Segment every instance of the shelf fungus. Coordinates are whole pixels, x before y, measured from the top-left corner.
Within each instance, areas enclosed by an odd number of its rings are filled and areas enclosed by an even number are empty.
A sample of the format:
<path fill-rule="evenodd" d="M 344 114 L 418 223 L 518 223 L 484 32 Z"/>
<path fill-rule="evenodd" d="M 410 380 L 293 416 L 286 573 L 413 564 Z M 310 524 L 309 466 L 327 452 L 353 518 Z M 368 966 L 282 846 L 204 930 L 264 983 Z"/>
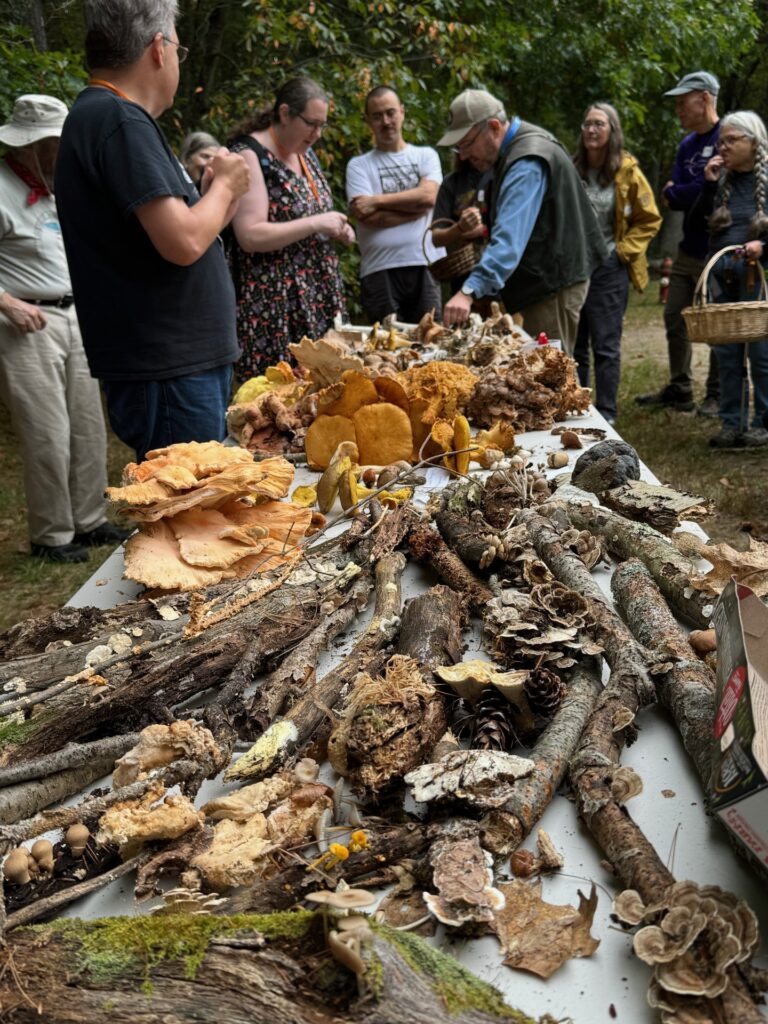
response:
<path fill-rule="evenodd" d="M 495 914 L 504 908 L 503 893 L 493 885 L 492 856 L 482 848 L 476 838 L 447 838 L 434 843 L 431 852 L 431 860 L 433 868 L 433 884 L 437 893 L 423 892 L 424 900 L 431 913 L 441 922 L 452 927 L 459 927 L 474 923 L 492 923 Z"/>
<path fill-rule="evenodd" d="M 206 759 L 216 771 L 221 770 L 228 761 L 208 729 L 191 719 L 173 721 L 170 725 L 153 724 L 140 731 L 138 744 L 116 761 L 113 773 L 113 786 L 118 787 L 129 785 L 155 768 L 164 767 L 181 758 L 200 761 Z"/>
<path fill-rule="evenodd" d="M 249 453 L 210 441 L 207 445 L 182 444 L 149 453 L 146 462 L 126 466 L 121 488 L 107 488 L 107 494 L 121 516 L 140 527 L 125 544 L 125 576 L 150 587 L 168 590 L 190 590 L 272 569 L 295 557 L 297 544 L 312 527 L 312 511 L 284 500 L 293 478 L 294 468 L 284 459 L 277 457 L 254 463 Z"/>
<path fill-rule="evenodd" d="M 405 775 L 405 782 L 412 787 L 413 798 L 418 802 L 427 802 L 443 800 L 461 800 L 475 807 L 486 809 L 502 806 L 512 794 L 514 781 L 532 774 L 536 765 L 533 761 L 500 751 L 455 750 L 442 758 L 440 762 L 424 764 Z"/>
<path fill-rule="evenodd" d="M 119 846 L 123 860 L 133 856 L 144 843 L 158 840 L 175 839 L 187 832 L 201 827 L 204 817 L 186 796 L 179 794 L 166 794 L 165 788 L 159 783 L 150 789 L 139 799 L 122 801 L 114 804 L 100 817 L 97 841 L 102 844 L 112 842 Z"/>
<path fill-rule="evenodd" d="M 652 917 L 655 922 L 640 928 L 634 936 L 633 945 L 637 956 L 655 969 L 649 995 L 650 1004 L 664 1010 L 661 1018 L 672 1023 L 696 1020 L 697 1000 L 713 999 L 725 992 L 729 984 L 728 968 L 747 961 L 758 947 L 759 938 L 757 918 L 746 902 L 716 886 L 701 886 L 688 879 L 671 885 L 658 901 L 646 906 L 637 892 L 628 889 L 615 898 L 613 908 L 619 919 L 635 926 Z M 677 997 L 691 997 L 682 1001 Z M 685 1016 L 688 1008 L 692 1016 Z"/>

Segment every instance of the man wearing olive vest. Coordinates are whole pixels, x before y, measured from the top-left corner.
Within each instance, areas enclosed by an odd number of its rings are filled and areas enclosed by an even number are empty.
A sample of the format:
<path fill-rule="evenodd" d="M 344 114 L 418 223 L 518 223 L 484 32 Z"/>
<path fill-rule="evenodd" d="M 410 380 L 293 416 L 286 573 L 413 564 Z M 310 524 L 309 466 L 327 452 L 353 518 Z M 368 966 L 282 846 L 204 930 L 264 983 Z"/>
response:
<path fill-rule="evenodd" d="M 443 320 L 447 326 L 467 320 L 473 299 L 500 292 L 508 312 L 521 312 L 526 331 L 534 336 L 543 331 L 551 338 L 560 338 L 567 353 L 573 354 L 580 314 L 592 271 L 609 257 L 600 229 L 570 156 L 550 133 L 517 117 L 509 119 L 500 100 L 483 90 L 465 90 L 451 104 L 448 129 L 437 145 L 454 147 L 454 152 L 480 170 L 494 168 L 490 208 L 491 238 L 480 260 L 463 285 L 444 307 Z"/>

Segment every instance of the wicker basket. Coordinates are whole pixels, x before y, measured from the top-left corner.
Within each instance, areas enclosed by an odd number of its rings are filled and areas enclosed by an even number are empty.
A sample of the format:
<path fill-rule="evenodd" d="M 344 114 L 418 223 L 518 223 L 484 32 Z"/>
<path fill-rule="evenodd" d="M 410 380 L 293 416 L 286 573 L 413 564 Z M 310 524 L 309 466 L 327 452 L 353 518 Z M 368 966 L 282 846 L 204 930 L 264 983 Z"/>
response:
<path fill-rule="evenodd" d="M 427 264 L 430 271 L 437 281 L 443 281 L 469 273 L 477 263 L 478 257 L 473 244 L 469 242 L 440 259 L 430 264 L 426 246 L 427 235 L 437 224 L 446 224 L 453 227 L 456 222 L 448 218 L 439 218 L 431 223 L 425 231 L 422 240 L 422 247 Z"/>
<path fill-rule="evenodd" d="M 693 343 L 719 344 L 748 342 L 768 339 L 768 286 L 761 266 L 760 273 L 762 300 L 725 303 L 708 303 L 706 295 L 709 273 L 723 254 L 743 247 L 730 245 L 720 250 L 709 260 L 700 277 L 695 289 L 692 306 L 682 310 L 689 341 Z"/>

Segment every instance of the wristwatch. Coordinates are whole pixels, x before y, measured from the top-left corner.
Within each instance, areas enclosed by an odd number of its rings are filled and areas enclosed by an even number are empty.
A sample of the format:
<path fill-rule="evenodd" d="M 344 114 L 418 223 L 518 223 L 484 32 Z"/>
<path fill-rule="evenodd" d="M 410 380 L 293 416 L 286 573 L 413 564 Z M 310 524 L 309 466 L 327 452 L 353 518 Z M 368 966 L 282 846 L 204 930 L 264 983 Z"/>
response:
<path fill-rule="evenodd" d="M 470 289 L 465 283 L 460 289 L 461 293 L 470 298 L 474 299 L 475 295 L 471 288 Z"/>

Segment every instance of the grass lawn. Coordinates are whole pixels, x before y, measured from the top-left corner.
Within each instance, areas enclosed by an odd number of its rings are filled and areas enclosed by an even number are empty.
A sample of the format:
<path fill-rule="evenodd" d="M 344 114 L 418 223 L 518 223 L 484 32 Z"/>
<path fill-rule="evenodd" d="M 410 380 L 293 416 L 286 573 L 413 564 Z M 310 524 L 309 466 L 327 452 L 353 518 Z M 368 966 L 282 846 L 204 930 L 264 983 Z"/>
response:
<path fill-rule="evenodd" d="M 711 451 L 706 439 L 719 429 L 718 421 L 701 419 L 692 414 L 645 410 L 635 406 L 632 396 L 662 386 L 667 380 L 666 345 L 657 288 L 653 283 L 644 296 L 631 299 L 625 326 L 623 374 L 617 429 L 663 482 L 714 499 L 720 512 L 705 524 L 712 537 L 743 546 L 745 529 L 757 536 L 768 536 L 768 498 L 765 484 L 768 450 L 749 453 Z M 52 566 L 29 557 L 19 451 L 5 408 L 0 404 L 0 461 L 3 483 L 0 500 L 0 630 L 30 616 L 43 614 L 64 603 L 98 567 L 110 552 L 108 548 L 92 549 L 88 563 L 72 566 Z M 123 464 L 133 458 L 130 451 L 110 434 L 108 459 L 110 483 L 118 483 Z M 700 393 L 705 376 L 708 353 L 706 346 L 695 347 L 695 372 Z M 41 401 L 45 401 L 44 385 L 41 381 Z"/>

